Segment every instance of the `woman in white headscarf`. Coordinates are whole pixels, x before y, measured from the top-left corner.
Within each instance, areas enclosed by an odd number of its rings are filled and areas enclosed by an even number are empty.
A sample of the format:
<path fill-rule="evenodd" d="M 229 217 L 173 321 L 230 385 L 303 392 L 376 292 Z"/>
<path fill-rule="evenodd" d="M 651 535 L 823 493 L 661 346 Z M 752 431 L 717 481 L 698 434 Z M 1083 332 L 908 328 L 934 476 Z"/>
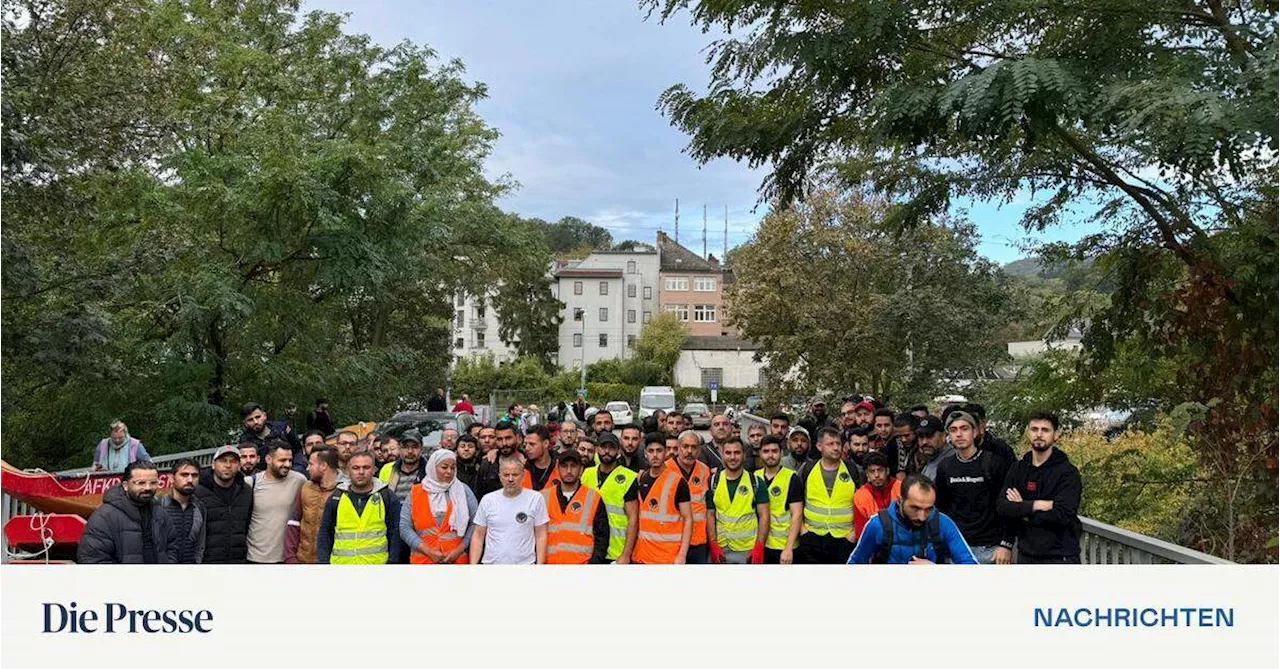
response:
<path fill-rule="evenodd" d="M 420 484 L 413 487 L 406 504 L 402 505 L 399 525 L 401 538 L 409 548 L 411 564 L 466 564 L 468 560 L 468 549 L 474 525 L 471 521 L 478 507 L 478 501 L 470 488 L 456 478 L 456 455 L 452 450 L 440 449 L 432 453 L 426 464 L 425 478 Z"/>

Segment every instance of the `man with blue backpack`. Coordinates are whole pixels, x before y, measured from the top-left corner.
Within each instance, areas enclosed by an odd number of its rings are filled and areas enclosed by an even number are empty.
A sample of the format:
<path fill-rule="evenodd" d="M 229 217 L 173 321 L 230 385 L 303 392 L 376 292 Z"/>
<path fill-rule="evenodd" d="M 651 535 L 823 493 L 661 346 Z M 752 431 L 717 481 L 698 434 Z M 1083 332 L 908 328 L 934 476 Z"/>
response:
<path fill-rule="evenodd" d="M 913 474 L 903 483 L 901 498 L 892 502 L 889 508 L 880 512 L 868 522 L 847 564 L 935 564 L 948 562 L 958 564 L 978 564 L 973 553 L 954 522 L 948 517 L 935 509 L 936 491 L 934 484 L 928 477 Z"/>

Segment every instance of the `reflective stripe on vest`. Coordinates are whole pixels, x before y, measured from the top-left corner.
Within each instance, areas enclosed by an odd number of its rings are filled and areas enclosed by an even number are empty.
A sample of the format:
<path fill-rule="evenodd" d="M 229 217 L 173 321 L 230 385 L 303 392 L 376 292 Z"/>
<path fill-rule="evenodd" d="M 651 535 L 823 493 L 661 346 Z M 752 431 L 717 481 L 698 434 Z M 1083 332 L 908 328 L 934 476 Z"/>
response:
<path fill-rule="evenodd" d="M 705 545 L 707 541 L 707 522 L 706 493 L 710 485 L 710 470 L 704 462 L 696 461 L 693 469 L 686 481 L 690 491 L 693 526 L 692 536 L 690 542 L 691 546 Z M 677 459 L 667 460 L 667 468 L 683 478 L 684 474 L 677 463 Z"/>
<path fill-rule="evenodd" d="M 606 475 L 606 479 L 602 485 L 598 481 L 599 472 L 596 466 L 583 471 L 582 485 L 597 491 L 600 495 L 605 506 L 610 526 L 610 540 L 607 558 L 614 561 L 620 557 L 625 546 L 628 521 L 625 509 L 625 495 L 637 479 L 637 473 L 623 466 L 617 466 Z"/>
<path fill-rule="evenodd" d="M 594 549 L 593 521 L 600 503 L 600 495 L 595 490 L 582 486 L 574 493 L 564 510 L 560 510 L 560 489 L 558 485 L 552 485 L 541 491 L 547 506 L 549 519 L 547 534 L 547 564 L 584 564 L 588 562 Z"/>
<path fill-rule="evenodd" d="M 719 475 L 713 497 L 717 521 L 717 543 L 726 550 L 741 552 L 750 550 L 754 547 L 758 528 L 758 520 L 754 500 L 754 493 L 749 476 L 746 472 L 742 472 L 742 476 L 731 483 L 723 474 Z M 735 486 L 737 490 L 731 502 L 728 492 L 730 486 Z"/>
<path fill-rule="evenodd" d="M 767 549 L 780 550 L 785 549 L 791 524 L 791 512 L 787 502 L 790 486 L 793 482 L 795 471 L 782 467 L 772 481 L 767 483 L 770 503 L 770 526 L 766 544 Z M 762 470 L 757 470 L 756 475 L 757 479 L 762 485 L 766 484 Z"/>
<path fill-rule="evenodd" d="M 389 556 L 387 539 L 386 506 L 380 494 L 376 492 L 371 495 L 362 512 L 358 514 L 349 496 L 344 493 L 339 501 L 334 535 L 335 539 L 330 559 L 330 564 L 386 564 Z"/>
<path fill-rule="evenodd" d="M 680 549 L 684 527 L 675 498 L 675 492 L 681 479 L 678 473 L 667 469 L 656 480 L 645 498 L 640 500 L 638 538 L 634 553 L 635 560 L 643 564 L 672 564 Z"/>
<path fill-rule="evenodd" d="M 820 460 L 813 466 L 806 480 L 806 498 L 804 512 L 805 530 L 816 534 L 842 538 L 846 537 L 853 531 L 853 500 L 856 490 L 856 486 L 844 462 L 840 461 L 832 491 L 828 494 L 821 469 L 822 465 Z"/>
<path fill-rule="evenodd" d="M 430 504 L 430 494 L 420 485 L 415 485 L 410 492 L 409 500 L 412 520 L 415 530 L 425 546 L 447 555 L 462 545 L 462 540 L 452 525 L 454 507 L 452 500 L 448 501 L 442 522 L 438 523 Z M 410 564 L 437 564 L 416 550 L 410 556 Z M 463 551 L 453 563 L 458 564 L 468 564 L 467 552 Z"/>

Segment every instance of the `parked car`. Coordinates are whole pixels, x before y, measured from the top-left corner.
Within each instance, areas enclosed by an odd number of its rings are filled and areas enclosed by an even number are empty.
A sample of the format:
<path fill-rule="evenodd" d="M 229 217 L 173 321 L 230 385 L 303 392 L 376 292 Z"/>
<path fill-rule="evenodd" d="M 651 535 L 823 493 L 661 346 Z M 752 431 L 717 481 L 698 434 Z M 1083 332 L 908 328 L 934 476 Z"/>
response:
<path fill-rule="evenodd" d="M 605 408 L 611 415 L 615 425 L 624 425 L 634 422 L 632 410 L 628 403 L 623 401 L 612 401 L 605 404 Z"/>
<path fill-rule="evenodd" d="M 376 431 L 381 434 L 386 434 L 399 438 L 407 431 L 414 429 L 419 431 L 423 439 L 424 452 L 430 453 L 439 447 L 442 434 L 445 429 L 454 429 L 460 434 L 465 433 L 468 426 L 475 422 L 475 417 L 465 413 L 403 411 L 397 413 L 387 420 L 378 423 Z"/>
<path fill-rule="evenodd" d="M 756 413 L 756 412 L 764 402 L 764 398 L 759 395 L 751 395 L 746 400 L 746 409 L 748 413 Z"/>
<path fill-rule="evenodd" d="M 711 414 L 710 409 L 707 404 L 699 402 L 694 403 L 687 403 L 684 408 L 683 413 L 691 418 L 692 427 L 696 429 L 705 429 L 710 427 L 711 423 Z"/>

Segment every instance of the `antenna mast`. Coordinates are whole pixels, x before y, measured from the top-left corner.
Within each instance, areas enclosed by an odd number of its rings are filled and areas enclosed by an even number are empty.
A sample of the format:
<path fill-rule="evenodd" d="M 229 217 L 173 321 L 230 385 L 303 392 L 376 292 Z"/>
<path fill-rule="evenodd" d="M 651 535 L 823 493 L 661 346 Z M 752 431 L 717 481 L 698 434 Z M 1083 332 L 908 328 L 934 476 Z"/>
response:
<path fill-rule="evenodd" d="M 707 235 L 706 237 L 707 229 L 707 207 L 704 203 L 703 229 L 702 231 L 703 253 L 703 259 L 707 260 Z"/>
<path fill-rule="evenodd" d="M 677 244 L 679 243 L 679 201 L 677 197 L 675 204 L 674 236 Z"/>

